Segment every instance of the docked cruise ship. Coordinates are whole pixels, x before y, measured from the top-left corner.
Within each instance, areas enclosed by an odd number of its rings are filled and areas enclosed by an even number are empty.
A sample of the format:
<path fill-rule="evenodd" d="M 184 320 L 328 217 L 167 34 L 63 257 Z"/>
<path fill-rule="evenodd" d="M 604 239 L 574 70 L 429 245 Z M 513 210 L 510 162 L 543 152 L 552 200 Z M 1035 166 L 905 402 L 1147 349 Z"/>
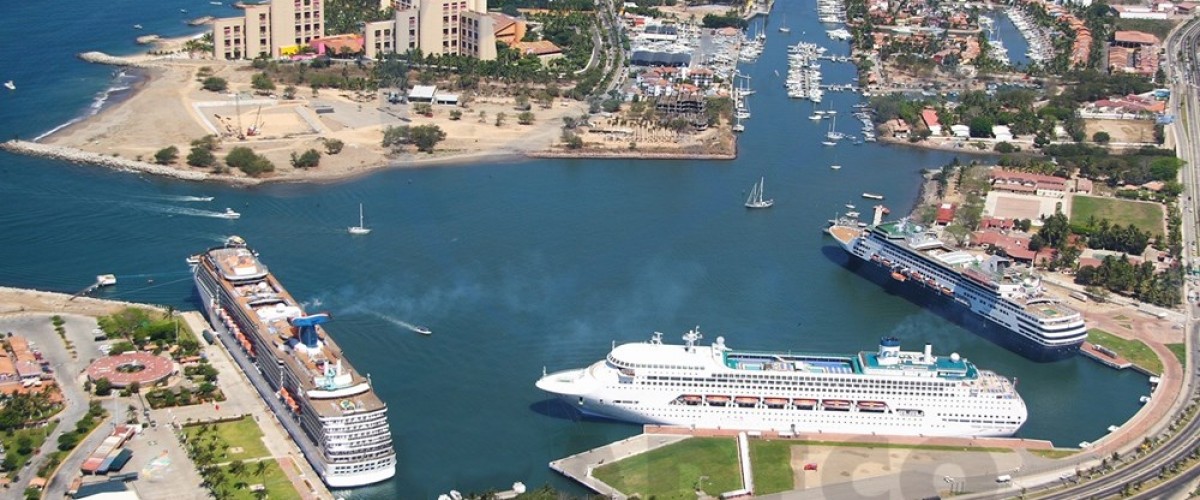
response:
<path fill-rule="evenodd" d="M 837 221 L 828 231 L 853 258 L 852 268 L 867 263 L 865 271 L 874 271 L 884 283 L 937 296 L 943 302 L 972 313 L 965 316 L 985 319 L 979 331 L 998 343 L 1034 360 L 1045 361 L 1060 359 L 1074 354 L 1088 335 L 1081 313 L 1044 294 L 1039 279 L 1028 268 L 1017 268 L 1009 258 L 993 255 L 983 259 L 954 248 L 920 225 L 904 220 L 881 223 L 877 212 L 875 224 L 864 229 L 855 224 Z"/>
<path fill-rule="evenodd" d="M 848 355 L 784 352 L 739 351 L 730 349 L 719 336 L 710 346 L 697 345 L 701 336 L 697 328 L 683 335 L 684 345 L 664 345 L 659 332 L 648 342 L 617 345 L 605 359 L 584 368 L 543 375 L 536 387 L 561 398 L 585 415 L 634 422 L 699 428 L 774 431 L 785 433 L 834 433 L 943 436 L 1008 436 L 1014 434 L 1027 419 L 1027 410 L 1012 381 L 989 371 L 982 370 L 957 354 L 936 358 L 928 344 L 923 352 L 904 352 L 896 338 L 883 338 L 877 351 Z"/>
<path fill-rule="evenodd" d="M 338 346 L 321 325 L 330 319 L 328 314 L 306 314 L 299 304 L 281 285 L 240 237 L 232 236 L 222 247 L 215 247 L 190 259 L 199 296 L 209 320 L 221 341 L 228 349 L 326 484 L 335 488 L 349 488 L 383 481 L 395 476 L 396 456 L 387 418 L 387 407 L 373 390 L 369 377 L 355 371 Z"/>

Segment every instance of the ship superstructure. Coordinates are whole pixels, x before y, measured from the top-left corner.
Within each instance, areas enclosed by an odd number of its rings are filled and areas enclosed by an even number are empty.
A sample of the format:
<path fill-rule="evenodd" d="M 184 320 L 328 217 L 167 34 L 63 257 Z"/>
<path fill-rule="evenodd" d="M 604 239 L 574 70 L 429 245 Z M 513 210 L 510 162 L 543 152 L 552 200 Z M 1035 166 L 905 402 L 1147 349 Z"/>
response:
<path fill-rule="evenodd" d="M 623 344 L 614 348 L 605 359 L 583 368 L 544 375 L 536 384 L 539 389 L 555 395 L 585 415 L 633 422 L 715 429 L 759 430 L 798 433 L 834 433 L 943 436 L 1010 436 L 1027 420 L 1027 410 L 1012 381 L 978 367 L 955 353 L 947 357 L 934 356 L 928 344 L 923 352 L 901 352 L 899 339 L 883 338 L 877 351 L 865 351 L 856 355 L 732 350 L 720 336 L 709 346 L 699 346 L 699 329 L 684 334 L 685 345 L 665 345 L 657 332 L 650 342 Z"/>
<path fill-rule="evenodd" d="M 330 487 L 340 488 L 360 486 L 385 480 L 395 475 L 396 455 L 387 419 L 387 407 L 374 391 L 369 378 L 355 370 L 322 325 L 330 319 L 328 314 L 307 314 L 260 261 L 240 237 L 232 236 L 223 247 L 215 247 L 193 259 L 195 281 L 205 311 L 215 331 L 301 449 L 313 468 Z"/>
<path fill-rule="evenodd" d="M 1079 312 L 1044 294 L 1040 278 L 1027 267 L 1014 265 L 1012 259 L 997 255 L 982 257 L 954 248 L 928 229 L 905 219 L 882 223 L 878 222 L 865 229 L 836 222 L 828 231 L 854 259 L 882 272 L 903 286 L 936 294 L 984 319 L 992 330 L 999 330 L 995 338 L 999 343 L 1034 360 L 1055 360 L 1074 354 L 1088 335 L 1083 317 Z"/>

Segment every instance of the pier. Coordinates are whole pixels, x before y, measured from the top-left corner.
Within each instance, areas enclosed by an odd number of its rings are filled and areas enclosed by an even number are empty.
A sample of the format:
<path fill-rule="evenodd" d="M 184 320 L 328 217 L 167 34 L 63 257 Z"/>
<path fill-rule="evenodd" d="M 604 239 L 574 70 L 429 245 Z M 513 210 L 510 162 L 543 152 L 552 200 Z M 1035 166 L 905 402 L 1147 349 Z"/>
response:
<path fill-rule="evenodd" d="M 1121 370 L 1133 367 L 1132 363 L 1115 352 L 1102 346 L 1093 344 L 1089 342 L 1084 342 L 1080 348 L 1080 353 L 1085 356 L 1113 369 Z"/>
<path fill-rule="evenodd" d="M 625 500 L 627 497 L 609 485 L 593 477 L 592 472 L 597 467 L 687 439 L 688 435 L 669 435 L 646 433 L 634 436 L 600 447 L 550 462 L 549 468 L 579 483 L 594 492 L 616 500 Z"/>

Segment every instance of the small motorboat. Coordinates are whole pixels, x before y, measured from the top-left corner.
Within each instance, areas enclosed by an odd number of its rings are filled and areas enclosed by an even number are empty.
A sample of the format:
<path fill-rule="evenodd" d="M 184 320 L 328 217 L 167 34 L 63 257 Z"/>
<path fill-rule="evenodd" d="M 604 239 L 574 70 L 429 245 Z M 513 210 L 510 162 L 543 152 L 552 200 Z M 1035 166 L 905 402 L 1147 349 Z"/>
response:
<path fill-rule="evenodd" d="M 134 27 L 132 28 L 139 30 L 143 29 L 143 26 L 140 24 L 136 24 L 132 26 Z"/>
<path fill-rule="evenodd" d="M 423 335 L 427 335 L 427 336 L 432 334 L 431 330 L 423 326 L 414 326 L 412 330 Z"/>
<path fill-rule="evenodd" d="M 241 214 L 235 211 L 231 208 L 227 207 L 224 212 L 219 215 L 220 217 L 228 219 L 239 219 Z"/>
<path fill-rule="evenodd" d="M 838 145 L 837 144 L 837 142 L 827 140 L 820 143 L 824 146 L 830 147 Z"/>
<path fill-rule="evenodd" d="M 834 170 L 838 170 L 842 168 L 841 165 L 831 165 L 831 167 L 830 168 Z"/>
<path fill-rule="evenodd" d="M 8 80 L 3 84 L 5 88 L 9 89 L 10 90 L 15 90 L 16 86 L 12 80 Z"/>

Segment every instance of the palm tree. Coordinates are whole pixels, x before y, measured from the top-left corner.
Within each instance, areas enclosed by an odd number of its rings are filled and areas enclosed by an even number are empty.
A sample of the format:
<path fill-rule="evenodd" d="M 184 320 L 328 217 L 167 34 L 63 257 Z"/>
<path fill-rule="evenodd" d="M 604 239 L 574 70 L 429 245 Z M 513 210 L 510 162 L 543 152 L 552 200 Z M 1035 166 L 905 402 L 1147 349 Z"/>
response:
<path fill-rule="evenodd" d="M 264 480 L 267 468 L 267 464 L 265 459 L 258 461 L 255 465 L 254 472 L 255 476 L 259 477 L 260 481 Z"/>
<path fill-rule="evenodd" d="M 246 468 L 245 463 L 241 460 L 236 460 L 230 463 L 229 468 L 230 472 L 234 475 L 239 476 L 244 472 Z"/>

